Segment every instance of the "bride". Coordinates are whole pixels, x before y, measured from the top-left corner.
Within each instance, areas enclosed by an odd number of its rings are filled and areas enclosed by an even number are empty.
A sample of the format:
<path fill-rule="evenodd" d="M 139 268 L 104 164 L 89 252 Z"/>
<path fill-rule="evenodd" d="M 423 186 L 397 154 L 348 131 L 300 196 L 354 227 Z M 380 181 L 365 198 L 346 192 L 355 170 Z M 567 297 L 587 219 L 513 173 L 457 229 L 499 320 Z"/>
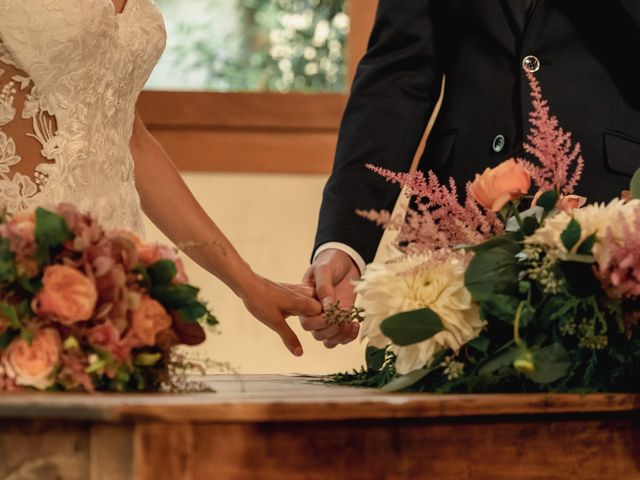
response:
<path fill-rule="evenodd" d="M 304 288 L 272 282 L 255 274 L 194 198 L 165 152 L 145 128 L 135 111 L 137 98 L 164 48 L 166 36 L 161 15 L 151 0 L 0 0 L 0 211 L 16 212 L 38 206 L 50 207 L 62 202 L 71 203 L 95 216 L 107 227 L 127 228 L 142 233 L 142 210 L 175 243 L 207 239 L 207 246 L 190 249 L 188 253 L 195 261 L 230 287 L 244 302 L 248 310 L 260 321 L 278 333 L 289 350 L 296 355 L 302 355 L 302 345 L 284 319 L 291 315 L 318 315 L 322 308 Z"/>

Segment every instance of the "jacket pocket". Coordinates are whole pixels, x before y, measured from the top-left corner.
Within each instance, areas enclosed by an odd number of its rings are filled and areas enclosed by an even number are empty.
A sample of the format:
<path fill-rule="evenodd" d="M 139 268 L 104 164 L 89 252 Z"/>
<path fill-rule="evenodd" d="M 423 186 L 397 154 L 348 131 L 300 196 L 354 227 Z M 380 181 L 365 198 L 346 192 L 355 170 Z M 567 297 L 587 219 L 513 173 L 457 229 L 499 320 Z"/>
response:
<path fill-rule="evenodd" d="M 640 166 L 640 139 L 617 131 L 609 130 L 604 130 L 603 134 L 604 140 L 604 156 L 606 169 L 615 174 L 631 177 Z"/>
<path fill-rule="evenodd" d="M 448 163 L 454 149 L 457 134 L 457 130 L 450 130 L 436 136 L 428 137 L 426 145 L 420 163 L 421 166 L 427 169 L 436 169 L 443 166 Z"/>

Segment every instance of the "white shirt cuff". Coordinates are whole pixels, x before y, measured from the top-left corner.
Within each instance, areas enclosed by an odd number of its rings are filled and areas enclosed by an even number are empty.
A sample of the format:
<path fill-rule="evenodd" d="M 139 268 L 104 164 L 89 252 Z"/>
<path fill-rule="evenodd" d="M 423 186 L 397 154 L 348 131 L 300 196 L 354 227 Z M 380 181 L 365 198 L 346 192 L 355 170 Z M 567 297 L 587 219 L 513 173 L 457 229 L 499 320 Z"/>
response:
<path fill-rule="evenodd" d="M 331 249 L 336 249 L 342 251 L 351 257 L 351 258 L 359 269 L 361 276 L 364 272 L 366 267 L 366 263 L 360 254 L 355 250 L 351 247 L 345 244 L 338 242 L 327 242 L 318 247 L 314 255 L 313 259 L 314 261 L 321 252 Z"/>

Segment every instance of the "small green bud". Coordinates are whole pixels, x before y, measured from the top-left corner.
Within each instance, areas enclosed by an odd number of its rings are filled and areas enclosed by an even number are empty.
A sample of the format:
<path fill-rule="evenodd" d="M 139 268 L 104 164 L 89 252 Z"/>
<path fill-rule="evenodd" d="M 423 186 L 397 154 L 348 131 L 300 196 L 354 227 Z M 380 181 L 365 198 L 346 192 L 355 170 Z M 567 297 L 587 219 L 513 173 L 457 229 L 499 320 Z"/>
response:
<path fill-rule="evenodd" d="M 70 351 L 77 350 L 81 347 L 77 339 L 72 335 L 68 337 L 67 337 L 63 343 L 63 347 L 64 349 Z"/>
<path fill-rule="evenodd" d="M 148 367 L 155 365 L 161 359 L 162 355 L 159 353 L 141 353 L 136 356 L 134 364 L 139 366 Z"/>
<path fill-rule="evenodd" d="M 524 350 L 520 356 L 514 361 L 513 366 L 518 373 L 524 374 L 528 374 L 532 373 L 535 369 L 535 365 L 533 356 L 529 350 Z"/>

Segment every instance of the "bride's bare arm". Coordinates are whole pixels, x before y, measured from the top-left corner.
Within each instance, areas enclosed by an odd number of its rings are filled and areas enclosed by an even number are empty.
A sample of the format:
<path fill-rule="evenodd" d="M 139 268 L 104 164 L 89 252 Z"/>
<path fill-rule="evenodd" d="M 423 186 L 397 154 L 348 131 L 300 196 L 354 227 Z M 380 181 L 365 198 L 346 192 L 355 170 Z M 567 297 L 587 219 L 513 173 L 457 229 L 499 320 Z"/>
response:
<path fill-rule="evenodd" d="M 140 195 L 143 209 L 148 216 L 174 243 L 199 242 L 204 245 L 187 249 L 186 253 L 201 266 L 224 282 L 242 299 L 250 312 L 263 323 L 278 333 L 289 350 L 296 355 L 302 355 L 302 348 L 298 339 L 284 319 L 290 315 L 318 315 L 321 311 L 320 304 L 303 291 L 301 287 L 285 285 L 272 282 L 255 274 L 214 222 L 208 216 L 186 185 L 164 149 L 147 130 L 137 114 L 130 145 L 135 164 L 136 185 Z"/>

